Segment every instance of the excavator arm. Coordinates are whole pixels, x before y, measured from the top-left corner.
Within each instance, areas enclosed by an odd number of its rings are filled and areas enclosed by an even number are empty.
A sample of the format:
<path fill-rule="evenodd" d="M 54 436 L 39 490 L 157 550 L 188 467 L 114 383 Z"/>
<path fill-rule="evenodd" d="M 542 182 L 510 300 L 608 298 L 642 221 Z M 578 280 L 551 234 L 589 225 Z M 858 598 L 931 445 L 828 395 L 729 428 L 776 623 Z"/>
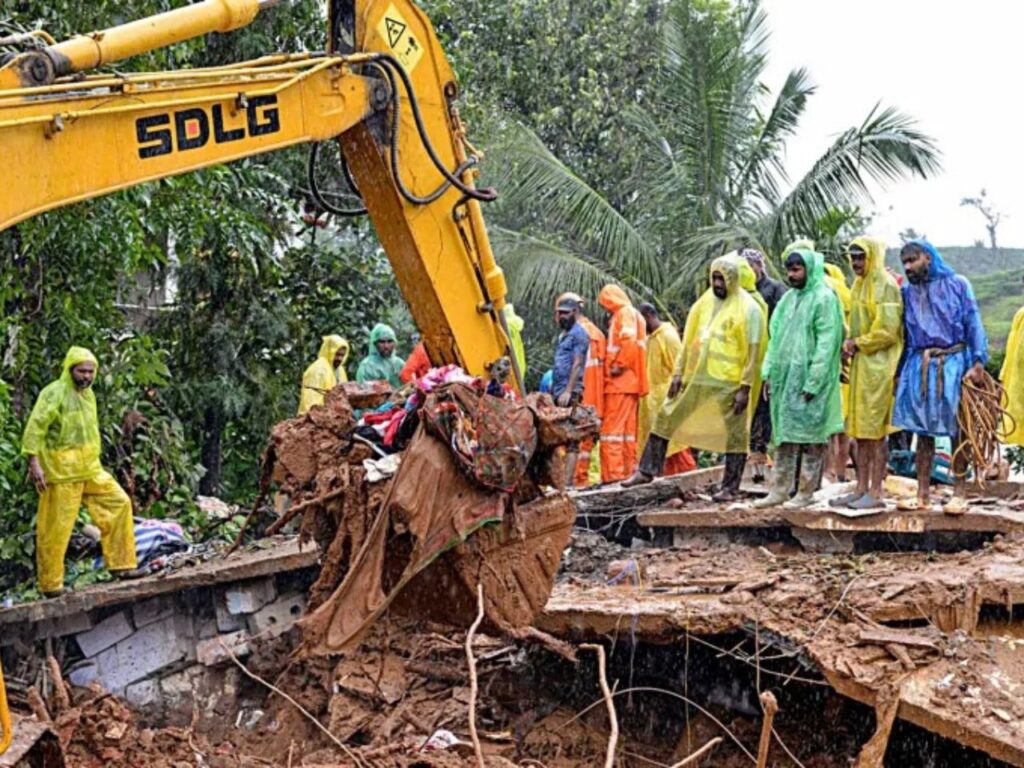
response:
<path fill-rule="evenodd" d="M 238 29 L 278 0 L 205 0 L 167 13 L 0 59 L 0 148 L 8 181 L 0 191 L 0 231 L 42 212 L 146 182 L 295 145 L 338 140 L 348 170 L 391 263 L 397 281 L 434 364 L 457 363 L 472 374 L 483 375 L 491 362 L 506 355 L 515 365 L 503 319 L 505 280 L 493 257 L 480 205 L 493 197 L 493 192 L 475 188 L 477 154 L 470 149 L 455 103 L 458 85 L 427 17 L 408 0 L 333 0 L 329 7 L 329 51 L 325 54 L 275 55 L 226 67 L 137 74 L 87 74 L 97 67 L 204 34 Z"/>

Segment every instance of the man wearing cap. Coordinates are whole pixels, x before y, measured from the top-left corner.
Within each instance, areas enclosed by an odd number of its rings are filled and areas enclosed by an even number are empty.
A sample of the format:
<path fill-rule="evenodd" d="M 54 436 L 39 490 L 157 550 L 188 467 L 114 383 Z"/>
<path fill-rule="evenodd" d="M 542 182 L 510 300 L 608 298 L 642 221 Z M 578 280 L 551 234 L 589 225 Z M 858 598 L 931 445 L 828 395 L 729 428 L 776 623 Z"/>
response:
<path fill-rule="evenodd" d="M 568 407 L 580 404 L 583 395 L 584 383 L 584 373 L 590 345 L 590 338 L 578 320 L 580 313 L 580 303 L 576 298 L 563 296 L 559 300 L 556 307 L 556 320 L 560 331 L 557 339 L 552 370 L 552 395 L 557 405 L 563 407 Z M 567 460 L 566 478 L 574 478 L 578 455 L 578 446 L 571 447 Z"/>
<path fill-rule="evenodd" d="M 576 321 L 587 333 L 590 344 L 583 376 L 583 391 L 581 404 L 592 409 L 599 419 L 603 414 L 604 384 L 604 362 L 606 354 L 606 335 L 586 315 L 584 301 L 577 293 L 567 292 L 560 295 L 556 301 L 556 313 L 558 304 L 565 298 L 577 303 L 579 310 L 576 316 Z M 588 438 L 580 443 L 574 483 L 581 488 L 600 482 L 600 461 L 594 438 Z"/>

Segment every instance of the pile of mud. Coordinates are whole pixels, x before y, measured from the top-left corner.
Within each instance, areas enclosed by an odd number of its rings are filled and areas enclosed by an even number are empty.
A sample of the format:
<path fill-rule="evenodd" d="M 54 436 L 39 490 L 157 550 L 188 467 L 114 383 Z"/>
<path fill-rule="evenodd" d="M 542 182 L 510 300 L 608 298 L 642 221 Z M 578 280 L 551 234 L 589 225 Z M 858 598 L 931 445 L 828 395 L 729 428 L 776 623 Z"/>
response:
<path fill-rule="evenodd" d="M 564 491 L 565 450 L 568 445 L 595 435 L 600 425 L 588 409 L 557 408 L 546 395 L 532 395 L 524 401 L 486 395 L 484 381 L 443 383 L 407 397 L 378 385 L 341 385 L 327 395 L 324 405 L 274 427 L 267 455 L 268 476 L 291 501 L 283 521 L 301 513 L 301 536 L 316 541 L 324 555 L 321 572 L 310 593 L 310 615 L 303 620 L 304 654 L 334 654 L 353 649 L 367 630 L 384 612 L 466 626 L 474 619 L 481 590 L 487 631 L 520 636 L 547 602 L 575 517 L 575 507 Z M 384 446 L 371 445 L 354 409 L 372 409 L 373 415 L 388 414 L 388 403 L 394 406 Z"/>

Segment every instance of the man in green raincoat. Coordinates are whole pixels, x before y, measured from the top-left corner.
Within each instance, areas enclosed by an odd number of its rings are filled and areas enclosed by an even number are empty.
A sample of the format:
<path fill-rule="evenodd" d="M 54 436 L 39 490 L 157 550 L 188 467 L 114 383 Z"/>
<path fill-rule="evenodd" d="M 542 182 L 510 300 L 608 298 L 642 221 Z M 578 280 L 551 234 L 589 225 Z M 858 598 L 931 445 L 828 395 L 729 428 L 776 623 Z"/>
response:
<path fill-rule="evenodd" d="M 99 528 L 104 559 L 109 570 L 119 577 L 131 576 L 137 565 L 131 501 L 116 481 L 100 464 L 101 445 L 95 396 L 92 387 L 98 366 L 95 356 L 87 349 L 72 346 L 65 357 L 62 376 L 41 391 L 25 427 L 22 443 L 22 454 L 28 457 L 30 478 L 39 493 L 36 546 L 37 574 L 40 591 L 47 597 L 57 596 L 63 591 L 65 554 L 80 507 L 84 503 L 94 524 Z"/>
<path fill-rule="evenodd" d="M 777 447 L 771 492 L 754 506 L 760 507 L 783 506 L 793 508 L 810 506 L 819 479 L 829 437 L 844 428 L 840 396 L 840 358 L 844 332 L 843 314 L 839 299 L 824 281 L 824 256 L 807 248 L 796 248 L 789 252 L 785 262 L 790 290 L 784 294 L 771 318 L 768 349 L 762 367 L 762 376 L 768 392 L 774 442 Z M 788 501 L 801 453 L 802 457 L 797 496 Z"/>
<path fill-rule="evenodd" d="M 400 387 L 401 383 L 399 375 L 404 364 L 404 360 L 395 354 L 396 336 L 392 328 L 385 324 L 379 323 L 371 330 L 369 354 L 359 363 L 356 378 L 357 382 L 378 381 L 387 381 L 394 387 Z"/>

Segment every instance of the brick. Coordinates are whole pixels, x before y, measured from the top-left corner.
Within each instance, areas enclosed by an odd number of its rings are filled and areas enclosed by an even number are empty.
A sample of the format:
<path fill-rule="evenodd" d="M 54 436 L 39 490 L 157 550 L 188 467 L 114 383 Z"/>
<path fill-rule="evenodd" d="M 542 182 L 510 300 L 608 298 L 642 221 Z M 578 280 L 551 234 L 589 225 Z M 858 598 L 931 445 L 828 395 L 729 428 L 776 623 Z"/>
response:
<path fill-rule="evenodd" d="M 173 613 L 175 606 L 173 598 L 169 596 L 161 596 L 132 605 L 132 617 L 136 628 L 140 629 L 149 624 L 167 617 Z"/>
<path fill-rule="evenodd" d="M 130 703 L 138 707 L 154 707 L 159 705 L 162 701 L 162 693 L 158 681 L 151 679 L 147 679 L 128 685 L 125 690 L 125 699 Z"/>
<path fill-rule="evenodd" d="M 277 600 L 247 618 L 247 623 L 251 634 L 263 638 L 274 638 L 283 634 L 305 613 L 306 597 L 300 593 L 290 593 L 282 596 Z"/>
<path fill-rule="evenodd" d="M 74 666 L 68 673 L 68 679 L 71 684 L 77 687 L 85 687 L 99 678 L 99 671 L 98 664 L 94 661 L 85 661 Z"/>
<path fill-rule="evenodd" d="M 224 597 L 228 613 L 235 615 L 246 615 L 254 613 L 273 601 L 276 596 L 276 590 L 273 578 L 264 578 L 240 583 L 232 586 L 225 590 Z"/>
<path fill-rule="evenodd" d="M 227 646 L 235 656 L 240 657 L 248 655 L 251 651 L 248 644 L 249 634 L 246 629 L 233 633 L 222 635 L 206 640 L 200 641 L 196 647 L 196 657 L 198 662 L 206 666 L 212 666 L 229 660 L 230 656 L 223 646 Z"/>
<path fill-rule="evenodd" d="M 130 636 L 133 632 L 133 628 L 125 612 L 119 612 L 98 623 L 93 629 L 76 635 L 76 639 L 85 657 L 90 658 L 107 649 Z"/>
<path fill-rule="evenodd" d="M 245 623 L 244 618 L 233 615 L 228 612 L 226 603 L 225 594 L 222 592 L 214 595 L 214 605 L 217 630 L 222 633 L 229 633 L 245 628 Z"/>
<path fill-rule="evenodd" d="M 89 614 L 84 611 L 67 616 L 43 620 L 36 627 L 36 637 L 63 637 L 69 635 L 84 633 L 93 628 L 93 622 Z"/>
<path fill-rule="evenodd" d="M 147 677 L 169 665 L 188 659 L 194 649 L 191 637 L 181 632 L 183 622 L 179 616 L 170 616 L 143 628 L 95 657 L 99 672 L 98 679 L 105 689 L 117 694 L 129 684 Z"/>

